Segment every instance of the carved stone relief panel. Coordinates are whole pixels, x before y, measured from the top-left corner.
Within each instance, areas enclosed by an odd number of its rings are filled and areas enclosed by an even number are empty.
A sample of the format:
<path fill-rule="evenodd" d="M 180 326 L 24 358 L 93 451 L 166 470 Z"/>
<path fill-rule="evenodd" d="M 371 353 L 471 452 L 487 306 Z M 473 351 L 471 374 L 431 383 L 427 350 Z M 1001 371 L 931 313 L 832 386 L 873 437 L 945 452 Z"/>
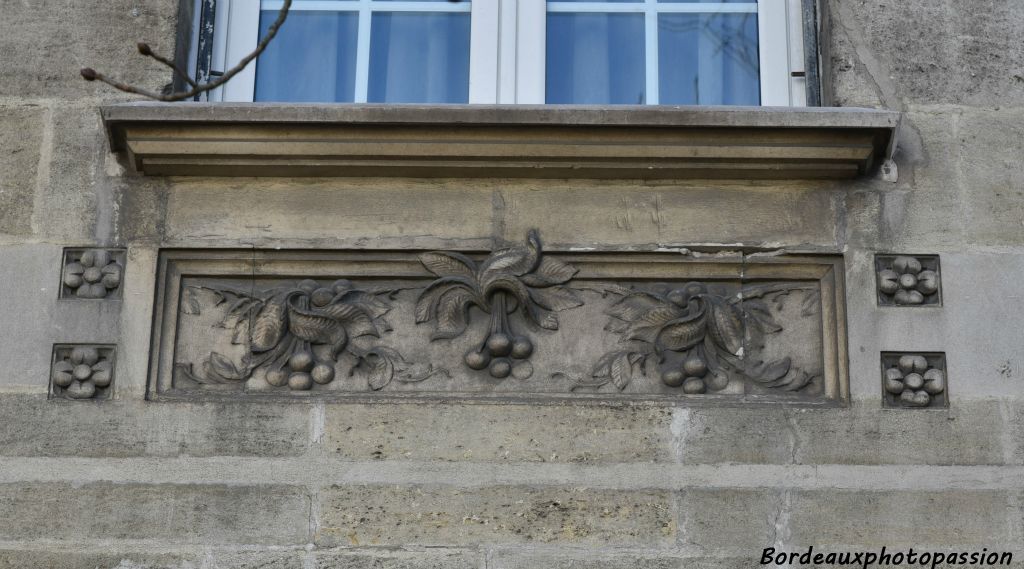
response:
<path fill-rule="evenodd" d="M 115 347 L 107 345 L 81 345 L 59 344 L 54 346 L 51 367 L 50 398 L 85 399 L 108 399 L 110 395 L 114 372 Z"/>
<path fill-rule="evenodd" d="M 908 353 L 884 352 L 881 357 L 882 369 L 883 399 L 884 407 L 901 408 L 948 407 L 945 353 Z"/>
<path fill-rule="evenodd" d="M 757 258 L 734 256 L 683 257 L 677 254 L 570 253 L 545 251 L 538 233 L 530 232 L 521 244 L 495 251 L 382 252 L 378 251 L 164 251 L 161 257 L 149 396 L 156 398 L 311 396 L 346 398 L 574 399 L 587 400 L 640 399 L 715 403 L 758 402 L 833 404 L 846 401 L 847 388 L 841 257 L 818 256 Z"/>
<path fill-rule="evenodd" d="M 879 306 L 941 306 L 941 281 L 938 255 L 876 255 L 875 262 Z"/>
<path fill-rule="evenodd" d="M 64 251 L 60 292 L 60 299 L 104 299 L 111 300 L 120 299 L 125 262 L 125 249 L 77 249 L 71 248 Z"/>

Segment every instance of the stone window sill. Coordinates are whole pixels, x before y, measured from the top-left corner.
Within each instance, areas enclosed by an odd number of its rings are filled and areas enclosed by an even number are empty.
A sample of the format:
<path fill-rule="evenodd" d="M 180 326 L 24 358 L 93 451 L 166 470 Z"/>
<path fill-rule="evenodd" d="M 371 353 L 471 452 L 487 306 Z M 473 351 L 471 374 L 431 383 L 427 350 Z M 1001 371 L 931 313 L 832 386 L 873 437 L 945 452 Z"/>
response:
<path fill-rule="evenodd" d="M 144 175 L 259 176 L 372 176 L 648 179 L 727 178 L 732 179 L 847 179 L 865 175 L 890 156 L 901 115 L 892 111 L 852 108 L 511 106 L 459 105 L 352 105 L 224 103 L 145 103 L 107 105 L 100 109 L 112 151 L 124 153 L 134 169 Z"/>

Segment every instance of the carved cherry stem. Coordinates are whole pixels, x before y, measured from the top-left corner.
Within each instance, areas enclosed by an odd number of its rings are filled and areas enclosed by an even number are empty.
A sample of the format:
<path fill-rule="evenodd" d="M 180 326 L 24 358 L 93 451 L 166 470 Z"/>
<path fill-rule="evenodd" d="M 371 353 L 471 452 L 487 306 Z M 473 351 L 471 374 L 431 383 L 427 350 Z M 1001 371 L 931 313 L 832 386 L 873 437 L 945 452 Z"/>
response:
<path fill-rule="evenodd" d="M 506 297 L 504 291 L 496 291 L 491 297 L 491 335 L 498 333 L 509 333 L 507 321 L 506 304 Z"/>

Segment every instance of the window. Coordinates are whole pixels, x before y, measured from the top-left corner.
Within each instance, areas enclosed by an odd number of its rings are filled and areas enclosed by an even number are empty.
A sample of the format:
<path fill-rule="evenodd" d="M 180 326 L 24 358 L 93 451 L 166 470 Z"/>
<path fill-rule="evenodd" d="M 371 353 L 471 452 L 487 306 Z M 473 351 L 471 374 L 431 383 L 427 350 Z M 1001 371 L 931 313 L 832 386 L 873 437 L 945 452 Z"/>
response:
<path fill-rule="evenodd" d="M 806 101 L 801 0 L 461 0 L 295 0 L 287 21 L 261 58 L 212 96 L 211 100 L 317 102 L 734 105 L 804 106 Z M 216 0 L 213 26 L 200 24 L 200 29 L 213 29 L 211 67 L 222 70 L 252 50 L 276 16 L 282 0 Z"/>

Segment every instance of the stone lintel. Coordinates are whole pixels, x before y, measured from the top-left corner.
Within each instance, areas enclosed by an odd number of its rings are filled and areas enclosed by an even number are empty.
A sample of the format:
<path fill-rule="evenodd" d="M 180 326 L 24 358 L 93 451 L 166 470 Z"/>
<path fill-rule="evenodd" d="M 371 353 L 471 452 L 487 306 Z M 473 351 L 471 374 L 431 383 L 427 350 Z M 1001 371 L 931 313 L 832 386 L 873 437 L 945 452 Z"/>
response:
<path fill-rule="evenodd" d="M 145 103 L 105 105 L 101 110 L 112 151 L 125 153 L 135 170 L 147 175 L 263 176 L 374 176 L 641 179 L 848 179 L 864 175 L 890 156 L 901 114 L 892 111 L 849 108 L 482 105 L 433 105 L 202 103 Z"/>

